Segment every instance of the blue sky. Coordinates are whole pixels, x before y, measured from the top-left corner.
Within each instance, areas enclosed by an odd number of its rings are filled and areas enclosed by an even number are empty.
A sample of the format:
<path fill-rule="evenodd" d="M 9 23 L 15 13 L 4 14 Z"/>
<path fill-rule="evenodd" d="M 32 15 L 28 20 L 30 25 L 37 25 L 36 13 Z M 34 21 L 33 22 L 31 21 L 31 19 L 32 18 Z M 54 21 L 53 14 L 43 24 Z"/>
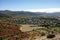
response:
<path fill-rule="evenodd" d="M 60 6 L 60 0 L 0 0 L 0 10 L 18 10 L 16 11 L 21 10 L 33 10 L 40 9 L 44 9 L 49 8 L 47 9 L 52 8 L 58 8 L 59 10 Z"/>

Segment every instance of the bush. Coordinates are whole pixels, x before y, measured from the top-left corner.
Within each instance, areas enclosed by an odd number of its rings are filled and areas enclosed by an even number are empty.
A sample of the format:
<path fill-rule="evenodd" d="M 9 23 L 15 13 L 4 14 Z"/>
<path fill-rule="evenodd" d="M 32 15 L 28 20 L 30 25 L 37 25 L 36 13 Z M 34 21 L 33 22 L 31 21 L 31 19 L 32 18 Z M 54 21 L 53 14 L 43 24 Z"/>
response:
<path fill-rule="evenodd" d="M 45 36 L 45 33 L 43 32 L 42 31 L 41 36 Z"/>
<path fill-rule="evenodd" d="M 0 36 L 0 40 L 3 40 L 2 36 L 1 38 Z"/>
<path fill-rule="evenodd" d="M 47 34 L 47 38 L 54 38 L 56 36 L 52 34 L 49 34 L 48 36 Z"/>

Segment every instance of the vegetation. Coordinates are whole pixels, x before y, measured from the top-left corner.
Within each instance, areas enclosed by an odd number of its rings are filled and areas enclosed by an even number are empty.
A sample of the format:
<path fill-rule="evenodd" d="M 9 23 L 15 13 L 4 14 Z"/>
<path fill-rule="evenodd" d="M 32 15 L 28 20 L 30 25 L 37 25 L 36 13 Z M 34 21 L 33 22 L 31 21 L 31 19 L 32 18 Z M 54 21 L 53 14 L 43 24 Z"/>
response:
<path fill-rule="evenodd" d="M 51 34 L 50 34 L 46 37 L 49 38 L 54 38 L 56 36 Z"/>
<path fill-rule="evenodd" d="M 39 13 L 39 12 L 34 13 L 34 12 L 25 12 L 25 11 L 9 11 L 10 10 L 0 11 L 0 40 L 3 40 L 6 39 L 6 40 L 21 40 L 26 38 L 27 39 L 33 40 L 34 37 L 39 36 L 40 38 L 41 36 L 46 36 L 47 38 L 54 38 L 56 33 L 60 33 L 60 17 L 59 16 L 60 16 L 60 14 L 59 13 L 57 14 L 57 12 L 54 14 L 53 12 L 52 14 L 47 14 L 47 13 Z M 27 24 L 27 25 L 31 25 L 31 26 L 27 27 L 30 28 L 31 27 L 32 30 L 29 31 L 26 31 L 26 32 L 22 32 L 22 30 L 20 29 L 22 27 L 22 25 L 26 25 Z M 24 27 L 26 27 L 24 26 Z M 57 14 L 57 15 L 56 14 Z M 31 24 L 32 24 L 32 25 Z M 33 28 L 33 29 L 32 28 Z M 51 33 L 51 34 L 50 33 Z M 54 34 L 54 35 L 53 35 Z M 35 39 L 36 39 L 36 38 Z"/>

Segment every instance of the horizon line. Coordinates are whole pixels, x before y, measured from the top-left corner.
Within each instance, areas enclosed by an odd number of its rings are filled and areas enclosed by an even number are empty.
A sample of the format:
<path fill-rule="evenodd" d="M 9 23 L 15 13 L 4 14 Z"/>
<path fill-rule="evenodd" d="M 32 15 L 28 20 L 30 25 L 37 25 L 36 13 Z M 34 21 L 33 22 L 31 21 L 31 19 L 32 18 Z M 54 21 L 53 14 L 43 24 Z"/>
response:
<path fill-rule="evenodd" d="M 49 13 L 56 12 L 60 12 L 60 8 L 46 8 L 42 9 L 37 9 L 25 10 L 12 10 L 6 9 L 6 10 L 13 11 L 24 11 L 35 12 L 45 12 Z M 5 9 L 1 9 L 4 11 Z"/>

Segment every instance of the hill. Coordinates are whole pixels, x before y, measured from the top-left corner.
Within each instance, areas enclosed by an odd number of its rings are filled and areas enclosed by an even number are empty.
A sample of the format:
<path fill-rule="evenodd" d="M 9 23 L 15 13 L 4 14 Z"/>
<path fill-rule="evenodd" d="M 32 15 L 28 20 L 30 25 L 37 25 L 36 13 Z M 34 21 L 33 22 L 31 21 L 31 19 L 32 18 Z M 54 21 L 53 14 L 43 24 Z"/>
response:
<path fill-rule="evenodd" d="M 38 40 L 42 39 L 41 40 L 43 39 L 44 40 L 50 40 L 46 37 L 50 37 L 54 36 L 54 39 L 50 38 L 50 39 L 55 40 L 55 39 L 59 39 L 60 35 L 59 32 L 60 34 L 60 12 L 51 13 L 41 12 L 33 12 L 21 11 L 17 11 L 3 10 L 5 11 L 1 10 L 0 13 L 0 40 L 29 40 L 27 39 L 32 40 L 36 40 L 34 39 Z"/>
<path fill-rule="evenodd" d="M 34 12 L 22 11 L 16 11 L 4 10 L 0 10 L 0 13 L 9 15 L 13 16 L 17 15 L 22 16 L 20 15 L 25 16 L 49 16 L 47 15 L 52 16 L 60 16 L 60 12 L 49 13 L 43 12 Z"/>

